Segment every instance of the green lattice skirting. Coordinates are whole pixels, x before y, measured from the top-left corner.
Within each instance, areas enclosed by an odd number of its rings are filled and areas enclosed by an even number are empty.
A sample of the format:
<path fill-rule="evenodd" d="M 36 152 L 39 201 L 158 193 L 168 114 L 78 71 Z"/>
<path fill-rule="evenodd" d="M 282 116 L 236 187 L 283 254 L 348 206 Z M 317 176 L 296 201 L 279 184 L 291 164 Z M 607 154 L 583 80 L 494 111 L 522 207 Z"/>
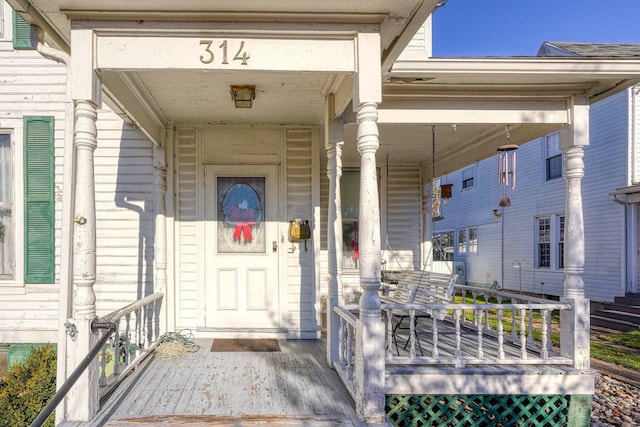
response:
<path fill-rule="evenodd" d="M 386 395 L 386 409 L 387 419 L 396 427 L 444 426 L 459 427 L 463 426 L 484 427 L 531 426 L 540 427 L 565 426 L 569 424 L 569 404 L 570 396 L 550 395 Z"/>

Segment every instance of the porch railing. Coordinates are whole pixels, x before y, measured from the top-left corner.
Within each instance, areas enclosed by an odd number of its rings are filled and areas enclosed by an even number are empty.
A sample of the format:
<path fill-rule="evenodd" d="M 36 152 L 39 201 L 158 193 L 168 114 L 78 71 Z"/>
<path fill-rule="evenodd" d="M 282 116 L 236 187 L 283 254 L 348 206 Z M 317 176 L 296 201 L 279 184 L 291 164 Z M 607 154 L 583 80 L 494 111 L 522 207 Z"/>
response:
<path fill-rule="evenodd" d="M 387 324 L 386 363 L 396 364 L 449 365 L 460 367 L 471 365 L 573 365 L 570 358 L 561 356 L 554 348 L 552 337 L 554 330 L 559 333 L 559 321 L 553 322 L 554 314 L 572 308 L 570 304 L 482 288 L 458 285 L 455 290 L 453 302 L 445 304 L 382 304 Z M 399 313 L 405 316 L 405 324 L 408 331 L 402 348 L 408 347 L 405 355 L 394 354 L 399 337 L 393 335 L 394 319 L 397 323 Z M 445 322 L 440 322 L 433 318 L 424 318 L 422 312 L 446 309 Z M 441 344 L 443 333 L 447 339 L 445 343 Z M 425 355 L 423 345 L 428 350 Z"/>
<path fill-rule="evenodd" d="M 356 345 L 355 341 L 359 319 L 354 313 L 359 309 L 359 305 L 348 305 L 334 308 L 334 312 L 338 315 L 340 322 L 338 342 L 339 342 L 339 354 L 338 361 L 334 367 L 342 381 L 354 400 L 356 400 L 355 389 L 355 371 L 357 359 L 356 356 Z"/>
<path fill-rule="evenodd" d="M 116 329 L 111 339 L 102 349 L 99 359 L 99 375 L 100 397 L 102 397 L 115 387 L 130 371 L 149 355 L 158 344 L 158 339 L 161 335 L 160 326 L 160 310 L 163 297 L 163 293 L 154 293 L 105 316 L 99 319 L 99 322 L 112 322 L 116 324 Z"/>

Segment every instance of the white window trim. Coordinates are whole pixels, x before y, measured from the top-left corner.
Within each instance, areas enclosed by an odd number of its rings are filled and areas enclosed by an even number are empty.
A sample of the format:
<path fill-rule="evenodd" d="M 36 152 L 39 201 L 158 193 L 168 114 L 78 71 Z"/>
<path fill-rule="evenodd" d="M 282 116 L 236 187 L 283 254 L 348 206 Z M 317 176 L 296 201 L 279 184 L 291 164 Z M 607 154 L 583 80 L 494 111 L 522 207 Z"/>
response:
<path fill-rule="evenodd" d="M 2 124 L 14 124 L 13 128 L 8 126 L 0 128 L 0 132 L 6 133 L 10 134 L 13 158 L 13 175 L 14 180 L 13 195 L 13 204 L 14 248 L 14 256 L 15 266 L 13 279 L 8 279 L 0 280 L 0 287 L 24 287 L 24 258 L 20 252 L 24 246 L 24 216 L 23 203 L 20 203 L 24 198 L 22 168 L 17 166 L 23 164 L 23 153 L 21 141 L 23 137 L 22 120 L 8 120 Z"/>

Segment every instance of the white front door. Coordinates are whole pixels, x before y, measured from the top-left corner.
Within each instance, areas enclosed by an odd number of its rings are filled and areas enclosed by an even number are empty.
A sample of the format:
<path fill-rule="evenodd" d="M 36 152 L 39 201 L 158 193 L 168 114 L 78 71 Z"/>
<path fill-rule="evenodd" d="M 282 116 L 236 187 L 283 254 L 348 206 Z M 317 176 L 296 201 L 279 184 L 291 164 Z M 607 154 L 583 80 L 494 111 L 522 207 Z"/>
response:
<path fill-rule="evenodd" d="M 278 195 L 278 170 L 276 166 L 220 166 L 210 165 L 205 168 L 205 274 L 205 327 L 242 331 L 264 331 L 280 328 L 279 286 Z"/>

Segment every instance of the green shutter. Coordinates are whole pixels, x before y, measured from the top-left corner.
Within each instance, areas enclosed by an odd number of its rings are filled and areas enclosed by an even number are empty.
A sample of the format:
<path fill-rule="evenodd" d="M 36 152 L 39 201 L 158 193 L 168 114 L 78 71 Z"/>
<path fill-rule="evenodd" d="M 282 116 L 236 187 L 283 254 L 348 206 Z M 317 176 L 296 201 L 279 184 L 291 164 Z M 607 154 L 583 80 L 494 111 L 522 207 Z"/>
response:
<path fill-rule="evenodd" d="M 53 190 L 54 182 L 54 118 L 49 116 L 25 116 L 24 121 L 24 165 L 25 219 L 25 283 L 54 283 L 54 261 L 55 247 L 54 224 L 54 194 Z"/>
<path fill-rule="evenodd" d="M 31 41 L 31 27 L 14 9 L 13 14 L 13 49 L 33 49 Z"/>

